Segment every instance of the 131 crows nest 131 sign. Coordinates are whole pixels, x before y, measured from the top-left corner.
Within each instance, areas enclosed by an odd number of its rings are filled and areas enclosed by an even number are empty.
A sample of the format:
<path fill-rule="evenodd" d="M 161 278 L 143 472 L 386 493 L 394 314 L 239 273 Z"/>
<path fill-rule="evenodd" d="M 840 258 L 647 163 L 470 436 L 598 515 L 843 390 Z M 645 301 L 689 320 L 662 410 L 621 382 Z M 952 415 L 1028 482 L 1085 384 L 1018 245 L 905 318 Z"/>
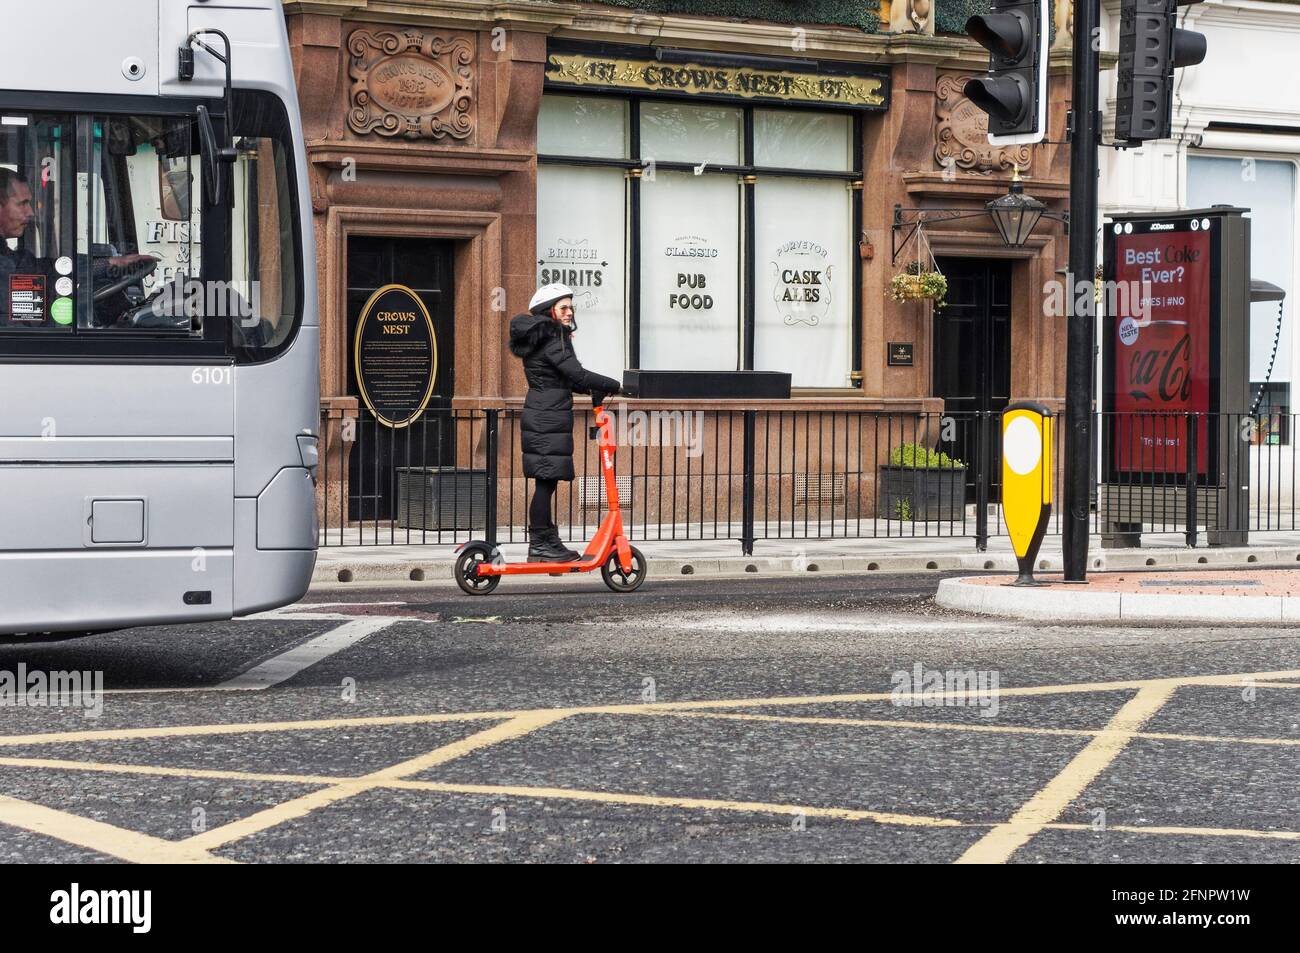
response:
<path fill-rule="evenodd" d="M 888 102 L 888 74 L 862 72 L 856 74 L 809 72 L 770 67 L 722 65 L 688 62 L 666 62 L 580 52 L 551 52 L 547 60 L 546 77 L 550 86 L 601 87 L 690 96 L 731 97 L 779 102 L 807 103 L 864 109 L 885 110 Z"/>

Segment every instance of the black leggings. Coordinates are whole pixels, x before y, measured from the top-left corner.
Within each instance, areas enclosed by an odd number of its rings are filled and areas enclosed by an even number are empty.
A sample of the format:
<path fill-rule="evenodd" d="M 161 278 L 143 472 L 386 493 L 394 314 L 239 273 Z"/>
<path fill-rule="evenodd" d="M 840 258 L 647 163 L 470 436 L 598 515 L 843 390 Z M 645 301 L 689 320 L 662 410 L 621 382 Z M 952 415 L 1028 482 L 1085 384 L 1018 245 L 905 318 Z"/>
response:
<path fill-rule="evenodd" d="M 547 480 L 537 479 L 535 483 L 535 490 L 529 509 L 529 529 L 553 528 L 555 526 L 552 515 L 552 504 L 558 481 L 554 479 Z"/>

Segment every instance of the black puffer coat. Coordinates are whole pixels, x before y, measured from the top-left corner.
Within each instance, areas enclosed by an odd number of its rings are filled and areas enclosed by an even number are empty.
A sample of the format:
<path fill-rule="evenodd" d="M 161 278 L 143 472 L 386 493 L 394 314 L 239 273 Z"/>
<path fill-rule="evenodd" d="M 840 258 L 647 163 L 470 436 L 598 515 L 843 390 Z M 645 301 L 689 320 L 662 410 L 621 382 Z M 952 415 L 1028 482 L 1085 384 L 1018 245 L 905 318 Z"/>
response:
<path fill-rule="evenodd" d="M 572 392 L 589 393 L 596 391 L 613 395 L 622 389 L 619 381 L 584 369 L 576 357 L 570 339 L 571 331 L 547 314 L 518 314 L 510 323 L 510 351 L 523 360 L 525 373 L 529 386 L 521 421 L 524 476 L 536 479 L 570 480 L 574 479 Z"/>

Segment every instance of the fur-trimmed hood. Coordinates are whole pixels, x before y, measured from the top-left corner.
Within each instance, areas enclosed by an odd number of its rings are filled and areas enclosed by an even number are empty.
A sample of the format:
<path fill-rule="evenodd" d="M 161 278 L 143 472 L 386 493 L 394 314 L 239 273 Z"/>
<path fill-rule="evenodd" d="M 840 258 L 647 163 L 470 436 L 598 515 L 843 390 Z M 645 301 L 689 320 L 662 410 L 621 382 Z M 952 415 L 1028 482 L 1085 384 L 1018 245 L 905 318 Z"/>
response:
<path fill-rule="evenodd" d="M 509 331 L 509 346 L 511 353 L 520 358 L 525 358 L 552 337 L 569 332 L 566 328 L 547 314 L 524 313 L 515 316 L 510 322 Z"/>

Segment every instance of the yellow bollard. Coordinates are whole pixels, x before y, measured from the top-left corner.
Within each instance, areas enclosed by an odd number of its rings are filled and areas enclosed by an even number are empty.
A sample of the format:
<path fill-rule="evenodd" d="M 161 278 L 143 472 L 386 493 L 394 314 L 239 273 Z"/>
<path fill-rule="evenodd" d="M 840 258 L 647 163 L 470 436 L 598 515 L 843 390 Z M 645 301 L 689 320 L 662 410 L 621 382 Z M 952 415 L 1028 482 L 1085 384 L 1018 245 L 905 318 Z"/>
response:
<path fill-rule="evenodd" d="M 1032 402 L 1019 402 L 1007 405 L 1002 418 L 1002 505 L 1004 518 L 1017 558 L 1020 574 L 1013 585 L 1038 585 L 1032 574 L 1035 560 L 1047 528 L 1051 512 L 1053 469 L 1052 453 L 1053 417 L 1048 407 Z"/>

